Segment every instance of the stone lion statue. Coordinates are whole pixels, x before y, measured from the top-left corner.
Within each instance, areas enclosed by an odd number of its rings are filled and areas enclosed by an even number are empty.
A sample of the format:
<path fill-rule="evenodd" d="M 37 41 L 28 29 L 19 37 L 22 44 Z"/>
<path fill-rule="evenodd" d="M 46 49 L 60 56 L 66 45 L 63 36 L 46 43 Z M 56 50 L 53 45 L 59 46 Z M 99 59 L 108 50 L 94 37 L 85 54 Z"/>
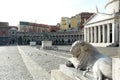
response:
<path fill-rule="evenodd" d="M 72 45 L 71 49 L 70 50 L 71 55 L 72 53 L 72 58 L 71 58 L 66 62 L 66 66 L 71 67 L 75 67 L 77 69 L 84 71 L 91 71 L 93 72 L 93 76 L 95 80 L 106 80 L 104 79 L 112 80 L 112 60 L 111 58 L 104 55 L 99 52 L 95 47 L 88 43 L 87 42 L 75 41 Z"/>

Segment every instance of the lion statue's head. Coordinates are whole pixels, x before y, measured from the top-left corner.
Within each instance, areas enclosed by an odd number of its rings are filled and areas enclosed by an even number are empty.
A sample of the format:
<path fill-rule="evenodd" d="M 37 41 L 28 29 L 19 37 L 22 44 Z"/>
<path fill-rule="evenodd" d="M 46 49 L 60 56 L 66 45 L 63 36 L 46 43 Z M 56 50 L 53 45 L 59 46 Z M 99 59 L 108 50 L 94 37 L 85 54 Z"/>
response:
<path fill-rule="evenodd" d="M 70 51 L 71 55 L 72 53 L 73 58 L 76 58 L 78 61 L 77 62 L 79 62 L 79 65 L 82 66 L 86 66 L 93 63 L 96 59 L 97 61 L 97 58 L 103 57 L 103 56 L 95 47 L 88 43 L 83 41 L 75 41 L 72 45 Z M 75 59 L 71 59 L 71 61 L 70 61 L 68 62 L 67 66 L 70 66 L 73 65 L 69 62 L 75 62 L 75 61 L 72 61 L 72 60 L 76 60 Z"/>
<path fill-rule="evenodd" d="M 70 51 L 70 53 L 74 56 L 72 57 L 77 57 L 77 58 L 81 55 L 79 54 L 84 54 L 85 55 L 89 53 L 90 54 L 95 53 L 99 53 L 99 52 L 95 47 L 88 43 L 83 41 L 78 41 L 80 40 L 76 41 L 72 44 Z"/>

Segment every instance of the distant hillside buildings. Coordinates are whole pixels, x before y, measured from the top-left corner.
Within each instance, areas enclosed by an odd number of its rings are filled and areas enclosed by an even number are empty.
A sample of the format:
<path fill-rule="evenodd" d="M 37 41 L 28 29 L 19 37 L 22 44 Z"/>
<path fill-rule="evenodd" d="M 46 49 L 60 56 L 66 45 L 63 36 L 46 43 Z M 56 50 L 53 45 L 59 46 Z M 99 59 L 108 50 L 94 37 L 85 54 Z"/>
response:
<path fill-rule="evenodd" d="M 86 21 L 95 13 L 81 12 L 83 13 L 76 14 L 76 15 L 71 17 L 71 18 L 66 17 L 62 17 L 61 19 L 61 23 L 59 24 L 61 24 L 60 28 L 61 30 L 70 31 L 79 31 L 83 29 L 84 27 L 84 25 L 83 25 L 85 22 Z"/>

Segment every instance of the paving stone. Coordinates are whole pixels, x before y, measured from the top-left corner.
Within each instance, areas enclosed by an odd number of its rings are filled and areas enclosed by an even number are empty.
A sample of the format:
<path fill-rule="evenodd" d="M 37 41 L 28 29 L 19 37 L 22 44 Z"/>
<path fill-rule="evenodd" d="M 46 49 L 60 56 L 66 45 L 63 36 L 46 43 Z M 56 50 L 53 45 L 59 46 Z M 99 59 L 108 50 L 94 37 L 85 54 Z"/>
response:
<path fill-rule="evenodd" d="M 47 73 L 49 72 L 47 72 L 40 66 L 35 62 L 28 56 L 25 54 L 23 50 L 22 51 L 18 45 L 18 47 L 19 51 L 22 57 L 25 64 L 32 76 L 33 76 L 34 80 L 50 80 L 50 75 Z"/>
<path fill-rule="evenodd" d="M 51 80 L 73 80 L 73 79 L 66 75 L 62 72 L 59 70 L 52 70 L 51 73 Z"/>
<path fill-rule="evenodd" d="M 68 60 L 66 59 L 70 57 L 67 56 L 67 57 L 59 54 L 63 54 L 59 52 L 60 53 L 57 53 L 53 51 L 49 50 L 50 51 L 36 49 L 36 48 L 28 46 L 20 46 L 20 47 L 24 52 L 26 55 L 27 55 L 40 66 L 44 69 L 50 74 L 51 72 L 51 70 L 55 69 L 59 69 L 59 65 L 62 64 L 63 64 Z"/>
<path fill-rule="evenodd" d="M 18 50 L 16 46 L 1 46 L 0 49 L 0 80 L 33 80 L 33 78 L 27 69 L 21 57 L 21 55 L 20 55 Z"/>

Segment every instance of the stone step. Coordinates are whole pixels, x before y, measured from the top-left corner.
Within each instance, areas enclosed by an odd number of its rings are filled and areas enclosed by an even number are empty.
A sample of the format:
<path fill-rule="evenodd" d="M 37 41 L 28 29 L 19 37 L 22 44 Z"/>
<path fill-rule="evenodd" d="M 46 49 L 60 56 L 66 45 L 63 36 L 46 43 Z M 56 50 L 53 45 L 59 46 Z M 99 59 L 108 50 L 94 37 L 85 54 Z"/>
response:
<path fill-rule="evenodd" d="M 23 60 L 23 61 L 25 64 L 29 72 L 32 76 L 34 80 L 50 80 L 50 74 L 44 69 L 40 66 L 27 55 L 26 55 L 22 49 L 18 46 L 18 49 L 21 56 Z"/>
<path fill-rule="evenodd" d="M 89 43 L 96 47 L 106 47 L 114 44 L 112 43 Z"/>
<path fill-rule="evenodd" d="M 65 65 L 60 65 L 60 66 L 59 70 L 52 70 L 51 73 L 51 80 L 92 80 L 93 76 L 92 78 L 92 73 L 87 73 L 87 75 L 85 76 L 83 76 L 83 72 L 75 69 L 73 68 L 66 67 Z M 120 59 L 118 58 L 112 58 L 112 76 L 113 80 L 120 80 L 119 75 L 120 77 Z"/>
<path fill-rule="evenodd" d="M 74 80 L 59 70 L 52 70 L 51 73 L 51 80 Z"/>
<path fill-rule="evenodd" d="M 51 80 L 92 80 L 92 78 L 90 74 L 89 73 L 85 76 L 83 76 L 83 72 L 75 69 L 73 68 L 66 67 L 65 65 L 60 65 L 60 66 L 59 70 L 52 70 L 51 73 Z"/>

